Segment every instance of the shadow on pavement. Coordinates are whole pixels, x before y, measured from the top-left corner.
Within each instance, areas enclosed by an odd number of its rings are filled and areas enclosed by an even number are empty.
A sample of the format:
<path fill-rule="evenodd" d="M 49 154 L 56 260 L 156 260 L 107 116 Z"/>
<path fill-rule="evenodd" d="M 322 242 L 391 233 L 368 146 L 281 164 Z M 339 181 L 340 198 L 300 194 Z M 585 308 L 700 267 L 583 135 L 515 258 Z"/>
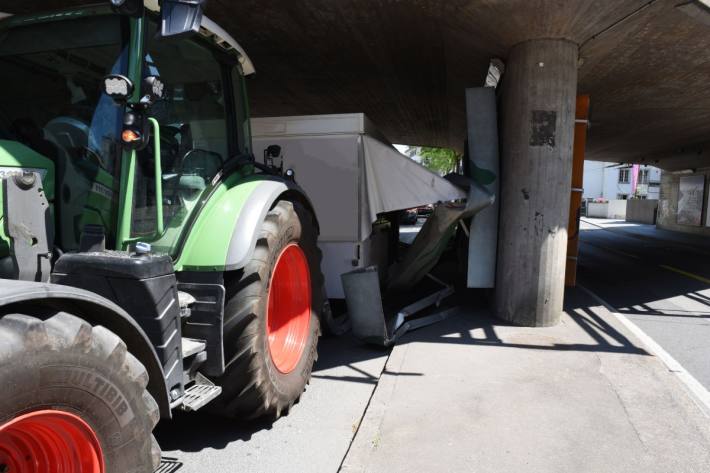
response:
<path fill-rule="evenodd" d="M 398 344 L 403 344 L 417 342 L 490 346 L 544 350 L 626 353 L 644 355 L 649 355 L 646 351 L 638 347 L 590 308 L 600 305 L 578 289 L 568 289 L 565 294 L 565 311 L 576 324 L 592 339 L 594 343 L 556 343 L 544 344 L 503 342 L 496 332 L 496 327 L 512 326 L 510 324 L 490 315 L 490 310 L 476 302 L 447 309 L 455 312 L 444 322 L 405 335 Z M 472 332 L 480 333 L 480 336 L 473 337 Z"/>
<path fill-rule="evenodd" d="M 154 433 L 158 442 L 163 450 L 179 450 L 189 452 L 200 451 L 205 448 L 223 449 L 236 440 L 248 441 L 255 432 L 271 429 L 272 422 L 264 421 L 244 422 L 212 415 L 208 413 L 200 412 L 187 413 L 176 411 L 172 421 L 160 421 Z"/>

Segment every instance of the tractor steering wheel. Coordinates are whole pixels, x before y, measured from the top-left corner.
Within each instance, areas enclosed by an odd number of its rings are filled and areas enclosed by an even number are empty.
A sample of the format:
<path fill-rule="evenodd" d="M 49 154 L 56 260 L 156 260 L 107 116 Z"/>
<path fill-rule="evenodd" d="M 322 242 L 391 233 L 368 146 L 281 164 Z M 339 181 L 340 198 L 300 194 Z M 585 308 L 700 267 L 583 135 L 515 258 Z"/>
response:
<path fill-rule="evenodd" d="M 188 151 L 181 159 L 180 174 L 197 174 L 206 179 L 211 179 L 219 170 L 222 166 L 223 162 L 222 157 L 218 152 L 203 149 L 195 148 Z M 203 172 L 198 172 L 199 169 Z"/>

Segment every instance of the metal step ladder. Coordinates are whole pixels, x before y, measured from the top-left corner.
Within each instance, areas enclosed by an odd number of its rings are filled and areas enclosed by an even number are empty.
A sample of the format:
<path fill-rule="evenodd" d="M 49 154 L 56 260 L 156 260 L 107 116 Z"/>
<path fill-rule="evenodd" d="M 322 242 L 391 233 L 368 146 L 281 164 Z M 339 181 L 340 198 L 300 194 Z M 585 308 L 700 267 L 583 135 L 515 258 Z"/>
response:
<path fill-rule="evenodd" d="M 182 401 L 180 408 L 185 411 L 195 411 L 207 404 L 221 394 L 222 388 L 213 384 L 211 381 L 199 373 L 197 373 L 194 383 L 186 389 Z"/>
<path fill-rule="evenodd" d="M 186 388 L 179 407 L 185 411 L 196 411 L 217 397 L 222 391 L 221 387 L 217 386 L 204 376 L 197 371 L 194 381 L 190 386 Z M 195 357 L 193 361 L 200 363 L 193 369 L 197 370 L 199 366 L 206 358 L 206 342 L 203 340 L 182 337 L 182 356 L 184 360 L 190 357 Z"/>

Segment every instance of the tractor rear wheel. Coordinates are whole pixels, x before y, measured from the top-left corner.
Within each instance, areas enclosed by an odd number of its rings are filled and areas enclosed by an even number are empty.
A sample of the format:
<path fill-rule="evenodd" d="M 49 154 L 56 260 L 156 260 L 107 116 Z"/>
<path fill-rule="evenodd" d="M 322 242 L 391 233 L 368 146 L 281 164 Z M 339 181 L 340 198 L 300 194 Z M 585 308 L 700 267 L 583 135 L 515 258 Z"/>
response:
<path fill-rule="evenodd" d="M 286 414 L 299 398 L 310 378 L 312 367 L 317 357 L 317 341 L 320 333 L 319 314 L 324 305 L 323 277 L 320 268 L 320 252 L 316 246 L 317 234 L 314 218 L 300 203 L 281 200 L 269 211 L 263 222 L 252 259 L 243 269 L 226 275 L 227 301 L 225 305 L 224 329 L 226 372 L 217 382 L 223 389 L 221 397 L 214 403 L 213 410 L 225 415 L 247 419 L 264 416 L 274 419 Z"/>
<path fill-rule="evenodd" d="M 0 318 L 0 379 L 3 383 L 0 398 L 0 471 L 14 472 L 133 473 L 153 472 L 159 466 L 160 450 L 151 433 L 159 417 L 158 406 L 146 390 L 148 375 L 142 364 L 128 352 L 125 345 L 117 336 L 101 326 L 93 326 L 72 315 L 60 312 L 44 320 L 21 314 L 11 314 Z"/>

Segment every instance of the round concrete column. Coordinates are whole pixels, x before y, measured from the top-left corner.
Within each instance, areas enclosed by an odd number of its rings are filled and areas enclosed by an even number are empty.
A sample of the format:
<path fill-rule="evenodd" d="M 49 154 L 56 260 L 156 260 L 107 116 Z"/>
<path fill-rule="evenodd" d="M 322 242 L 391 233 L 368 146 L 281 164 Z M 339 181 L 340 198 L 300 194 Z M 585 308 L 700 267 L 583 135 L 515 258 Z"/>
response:
<path fill-rule="evenodd" d="M 502 94 L 500 218 L 496 282 L 496 312 L 499 317 L 516 324 L 528 326 L 549 326 L 558 323 L 562 311 L 567 240 L 567 227 L 570 197 L 575 103 L 576 98 L 578 49 L 575 43 L 559 39 L 541 39 L 523 42 L 513 47 L 506 62 Z"/>

